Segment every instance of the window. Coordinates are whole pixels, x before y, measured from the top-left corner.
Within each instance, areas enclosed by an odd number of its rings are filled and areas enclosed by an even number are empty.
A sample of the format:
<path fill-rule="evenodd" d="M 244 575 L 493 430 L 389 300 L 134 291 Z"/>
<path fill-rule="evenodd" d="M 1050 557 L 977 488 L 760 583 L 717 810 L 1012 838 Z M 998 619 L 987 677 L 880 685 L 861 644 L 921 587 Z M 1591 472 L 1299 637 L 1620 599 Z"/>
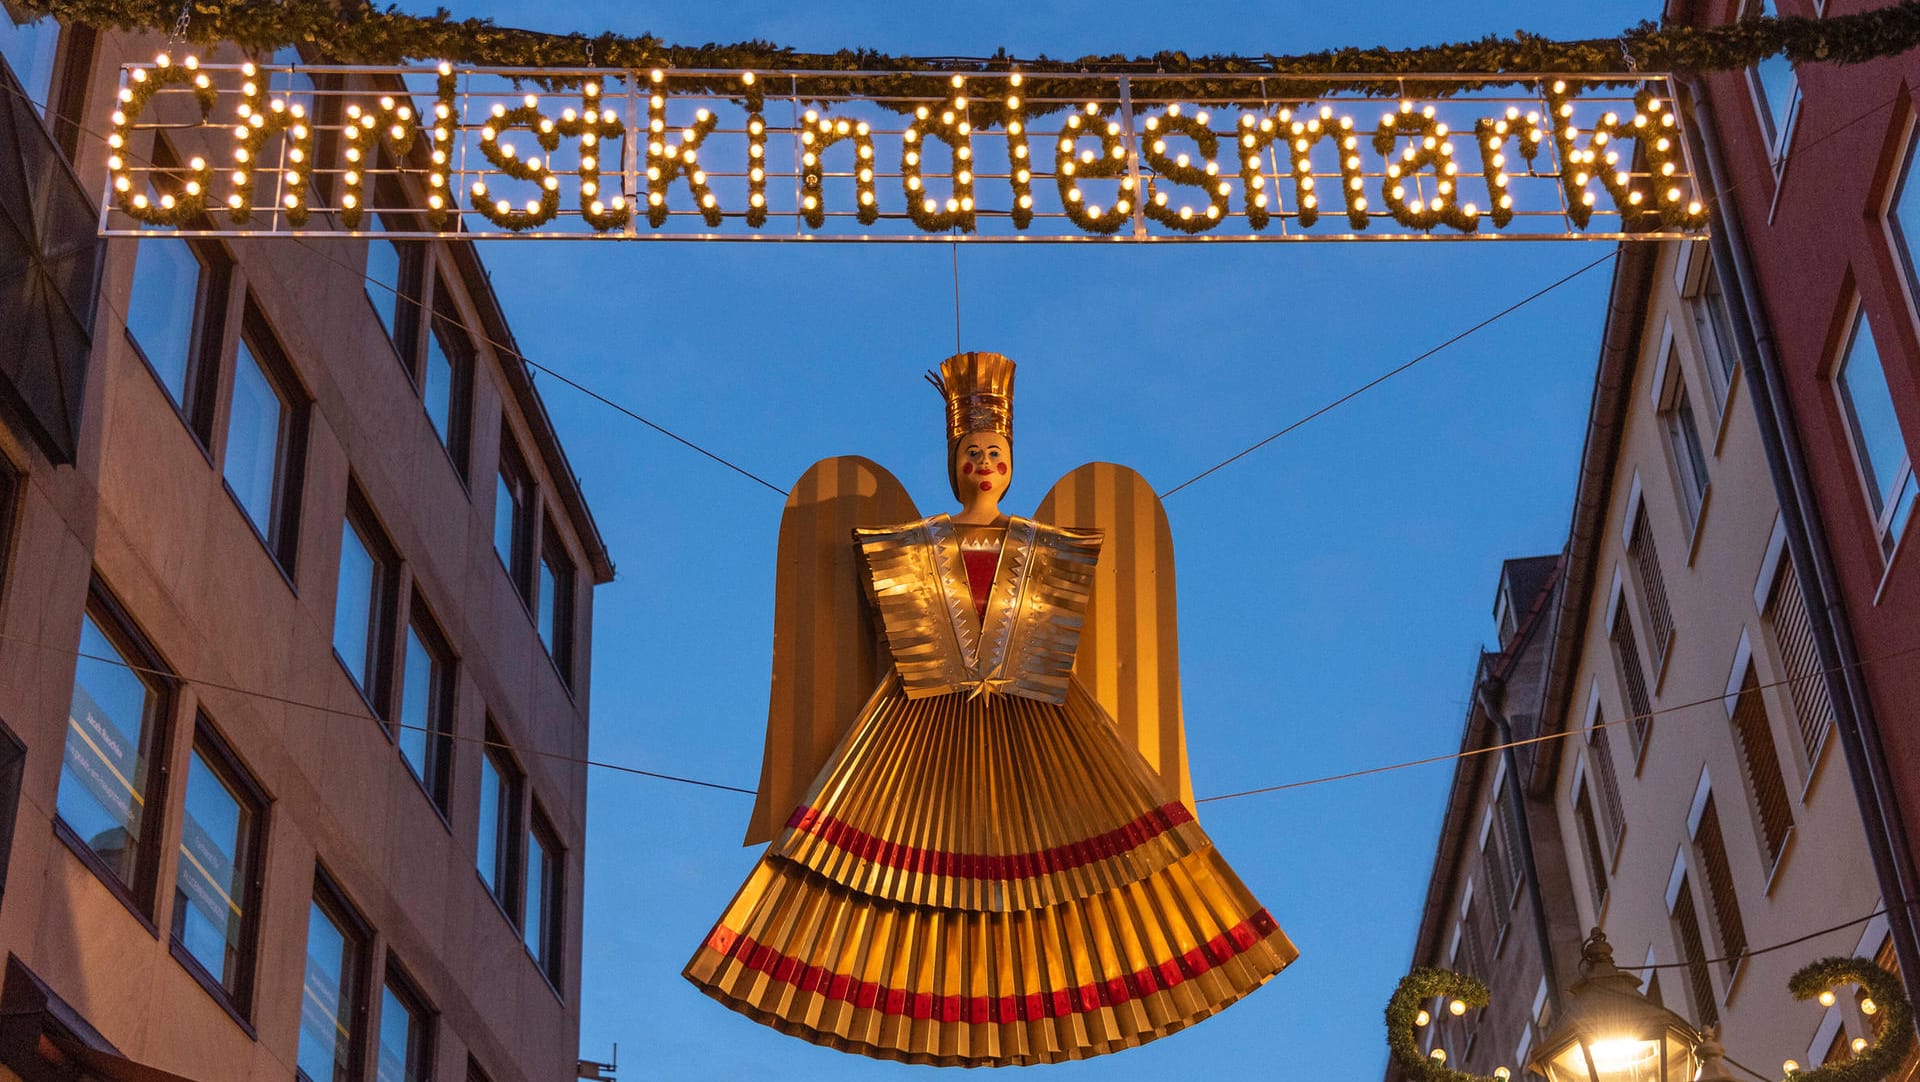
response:
<path fill-rule="evenodd" d="M 487 745 L 482 756 L 476 864 L 483 881 L 510 919 L 516 919 L 518 848 L 520 842 L 521 776 L 495 731 L 489 726 L 487 732 Z"/>
<path fill-rule="evenodd" d="M 413 373 L 416 363 L 419 311 L 424 255 L 422 243 L 390 240 L 377 235 L 369 238 L 365 291 L 407 371 Z M 398 206 L 397 193 L 386 191 L 393 183 L 389 176 L 375 178 L 384 205 Z M 379 214 L 368 214 L 362 218 L 362 228 L 374 234 L 384 233 L 388 226 Z M 383 148 L 378 155 L 379 167 L 385 171 L 392 168 Z"/>
<path fill-rule="evenodd" d="M 0 597 L 4 597 L 4 590 L 9 578 L 8 571 L 12 561 L 13 542 L 23 487 L 21 475 L 13 463 L 4 453 L 0 453 Z"/>
<path fill-rule="evenodd" d="M 1708 792 L 1694 831 L 1694 843 L 1705 882 L 1707 899 L 1729 976 L 1738 971 L 1747 942 L 1713 794 Z"/>
<path fill-rule="evenodd" d="M 259 872 L 266 800 L 202 717 L 188 764 L 184 813 L 178 858 L 172 936 L 176 955 L 184 953 L 205 978 L 221 989 L 235 1010 L 245 1016 L 250 1007 L 259 889 Z"/>
<path fill-rule="evenodd" d="M 1634 755 L 1637 761 L 1643 754 L 1650 735 L 1652 712 L 1645 672 L 1629 612 L 1623 602 L 1618 607 L 1610 641 L 1629 709 L 1632 713 L 1629 726 Z"/>
<path fill-rule="evenodd" d="M 1776 170 L 1785 159 L 1800 96 L 1793 64 L 1783 55 L 1775 54 L 1748 69 L 1749 84 L 1754 97 L 1763 134 Z M 1779 13 L 1774 0 L 1748 0 L 1742 11 L 1742 17 L 1775 16 Z"/>
<path fill-rule="evenodd" d="M 0 722 L 0 900 L 4 900 L 7 874 L 19 802 L 21 797 L 26 749 L 24 744 L 4 724 Z"/>
<path fill-rule="evenodd" d="M 1694 1012 L 1693 1022 L 1698 1029 L 1719 1024 L 1718 1008 L 1709 973 L 1703 935 L 1689 880 L 1685 872 L 1681 872 L 1674 889 L 1670 894 L 1670 907 L 1675 933 L 1686 969 L 1688 990 Z"/>
<path fill-rule="evenodd" d="M 1834 720 L 1834 708 L 1819 660 L 1810 618 L 1791 557 L 1783 553 L 1779 568 L 1762 615 L 1772 632 L 1776 647 L 1786 672 L 1791 699 L 1794 704 L 1799 735 L 1809 768 L 1818 756 Z"/>
<path fill-rule="evenodd" d="M 1704 250 L 1696 257 L 1706 264 L 1695 292 L 1689 299 L 1687 305 L 1703 355 L 1716 408 L 1724 407 L 1739 360 L 1728 301 L 1722 290 L 1717 271 Z"/>
<path fill-rule="evenodd" d="M 540 563 L 540 590 L 538 616 L 538 626 L 540 637 L 565 682 L 570 686 L 572 679 L 573 596 L 574 592 L 573 565 L 558 535 L 549 529 L 544 535 Z"/>
<path fill-rule="evenodd" d="M 206 426 L 211 411 L 208 397 L 211 381 L 203 378 L 204 358 L 213 352 L 223 320 L 227 277 L 226 264 L 209 251 L 179 239 L 144 238 L 137 242 L 135 267 L 126 310 L 126 328 L 131 339 L 194 432 L 205 442 Z"/>
<path fill-rule="evenodd" d="M 386 695 L 390 662 L 389 641 L 393 607 L 395 561 L 391 552 L 360 511 L 358 498 L 351 498 L 343 526 L 333 641 L 336 655 L 377 715 L 387 716 Z"/>
<path fill-rule="evenodd" d="M 1625 820 L 1616 771 L 1611 753 L 1609 731 L 1597 711 L 1588 731 L 1589 751 L 1587 762 L 1599 784 L 1600 808 L 1604 815 L 1609 854 L 1617 854 L 1625 826 Z"/>
<path fill-rule="evenodd" d="M 1651 533 L 1648 515 L 1644 503 L 1638 509 L 1631 535 L 1628 550 L 1646 607 L 1654 657 L 1664 659 L 1673 629 L 1671 610 L 1659 559 Z"/>
<path fill-rule="evenodd" d="M 1513 879 L 1508 870 L 1508 848 L 1504 843 L 1501 821 L 1491 808 L 1483 827 L 1480 848 L 1482 870 L 1490 895 L 1492 915 L 1497 938 L 1509 922 L 1513 898 Z"/>
<path fill-rule="evenodd" d="M 425 343 L 425 361 L 421 375 L 421 390 L 426 410 L 435 431 L 464 482 L 467 474 L 467 434 L 473 361 L 472 345 L 460 323 L 444 281 L 436 289 L 435 311 Z"/>
<path fill-rule="evenodd" d="M 429 1082 L 432 1074 L 434 1021 L 432 1013 L 423 1006 L 421 998 L 398 971 L 390 967 L 382 992 L 378 1041 L 377 1082 Z"/>
<path fill-rule="evenodd" d="M 494 546 L 501 562 L 522 598 L 530 601 L 532 594 L 531 569 L 531 508 L 532 486 L 530 478 L 509 432 L 503 429 L 494 516 Z"/>
<path fill-rule="evenodd" d="M 1910 135 L 1906 156 L 1888 213 L 1888 219 L 1900 258 L 1916 300 L 1920 302 L 1920 264 L 1916 264 L 1915 240 L 1920 238 L 1909 233 L 1909 228 L 1920 229 L 1920 183 L 1914 183 L 1914 164 L 1920 148 L 1920 139 Z"/>
<path fill-rule="evenodd" d="M 1590 795 L 1590 787 L 1577 781 L 1574 793 L 1574 813 L 1576 829 L 1585 861 L 1595 921 L 1605 904 L 1608 887 L 1608 861 L 1603 851 Z"/>
<path fill-rule="evenodd" d="M 565 926 L 564 865 L 565 856 L 544 817 L 536 807 L 528 836 L 526 907 L 523 925 L 524 941 L 538 966 L 556 988 L 560 985 Z"/>
<path fill-rule="evenodd" d="M 1699 430 L 1685 381 L 1677 376 L 1677 369 L 1673 386 L 1669 393 L 1668 403 L 1661 411 L 1671 463 L 1690 529 L 1697 529 L 1697 522 L 1709 483 L 1706 461 L 1699 435 Z"/>
<path fill-rule="evenodd" d="M 364 1041 L 364 1009 L 360 1001 L 367 937 L 364 926 L 324 877 L 318 879 L 310 908 L 297 1063 L 299 1076 L 307 1082 L 353 1082 L 361 1077 L 358 1053 Z"/>
<path fill-rule="evenodd" d="M 165 760 L 164 733 L 171 704 L 172 680 L 155 674 L 165 668 L 139 638 L 116 604 L 96 585 L 82 619 L 62 770 L 56 802 L 58 821 L 70 834 L 72 842 L 130 896 L 140 913 L 151 915 L 158 831 L 148 812 L 163 803 L 153 773 L 153 763 Z"/>
<path fill-rule="evenodd" d="M 272 346 L 263 318 L 249 306 L 247 324 L 236 350 L 223 473 L 228 488 L 271 553 L 291 577 L 295 552 L 306 412 L 304 396 L 292 392 L 277 347 Z"/>
<path fill-rule="evenodd" d="M 37 112 L 45 116 L 47 104 L 51 101 L 56 73 L 56 61 L 61 27 L 53 18 L 32 14 L 10 2 L 0 3 L 0 52 Z"/>
<path fill-rule="evenodd" d="M 452 657 L 421 599 L 416 594 L 406 635 L 401 687 L 400 708 L 396 738 L 402 757 L 436 805 L 444 812 L 447 807 L 454 682 Z"/>
<path fill-rule="evenodd" d="M 1883 556 L 1891 554 L 1913 509 L 1917 489 L 1914 472 L 1877 348 L 1864 312 L 1855 315 L 1852 333 L 1834 382 L 1852 437 L 1858 465 Z"/>
<path fill-rule="evenodd" d="M 1780 857 L 1793 824 L 1790 796 L 1782 773 L 1770 723 L 1753 666 L 1748 663 L 1731 716 L 1735 739 L 1753 804 L 1766 866 L 1771 869 Z"/>

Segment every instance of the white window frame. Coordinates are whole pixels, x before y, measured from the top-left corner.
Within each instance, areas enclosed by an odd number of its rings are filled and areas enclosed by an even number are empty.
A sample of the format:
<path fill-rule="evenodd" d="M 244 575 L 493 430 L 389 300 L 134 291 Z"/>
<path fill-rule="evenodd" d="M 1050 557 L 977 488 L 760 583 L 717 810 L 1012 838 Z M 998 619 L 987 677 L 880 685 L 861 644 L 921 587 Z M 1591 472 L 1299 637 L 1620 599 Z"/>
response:
<path fill-rule="evenodd" d="M 1796 68 L 1789 63 L 1791 82 L 1788 100 L 1777 129 L 1759 74 L 1759 63 L 1747 68 L 1745 74 L 1751 101 L 1761 130 L 1767 141 L 1768 156 L 1777 180 L 1784 172 L 1803 97 Z M 1741 18 L 1763 14 L 1768 0 L 1743 0 Z"/>
<path fill-rule="evenodd" d="M 1828 383 L 1848 436 L 1847 442 L 1866 511 L 1872 523 L 1876 542 L 1883 556 L 1883 567 L 1890 569 L 1903 537 L 1890 536 L 1892 520 L 1901 505 L 1901 497 L 1914 473 L 1915 465 L 1896 414 L 1895 423 L 1902 437 L 1903 458 L 1891 471 L 1890 498 L 1876 511 L 1874 505 L 1882 499 L 1862 453 L 1862 435 L 1855 420 L 1855 410 L 1843 377 L 1852 350 L 1863 326 L 1871 336 L 1873 329 L 1857 289 L 1849 300 L 1842 339 L 1829 367 Z M 1881 355 L 1880 337 L 1874 336 L 1876 358 L 1880 363 L 1882 381 L 1886 380 L 1885 356 Z"/>
<path fill-rule="evenodd" d="M 1697 543 L 1712 492 L 1712 471 L 1709 459 L 1717 456 L 1717 449 L 1706 441 L 1699 428 L 1699 413 L 1694 407 L 1695 399 L 1685 377 L 1682 364 L 1671 363 L 1678 346 L 1669 323 L 1663 331 L 1653 393 L 1660 440 L 1683 520 L 1688 523 L 1688 566 L 1692 565 L 1697 549 Z M 1700 453 L 1704 477 L 1694 477 L 1691 461 L 1682 461 L 1681 449 L 1675 445 L 1676 427 L 1686 422 L 1678 410 L 1683 397 L 1692 416 L 1692 437 Z"/>
<path fill-rule="evenodd" d="M 1715 453 L 1723 437 L 1735 387 L 1744 368 L 1734 340 L 1721 341 L 1722 333 L 1708 309 L 1705 287 L 1708 278 L 1718 276 L 1708 241 L 1701 240 L 1683 245 L 1677 258 L 1675 280 L 1685 314 L 1686 333 L 1692 340 L 1718 415 L 1715 427 Z M 1729 309 L 1727 334 L 1731 335 L 1731 301 L 1724 281 L 1719 281 L 1720 302 Z M 1728 362 L 1723 370 L 1719 362 L 1720 357 Z"/>

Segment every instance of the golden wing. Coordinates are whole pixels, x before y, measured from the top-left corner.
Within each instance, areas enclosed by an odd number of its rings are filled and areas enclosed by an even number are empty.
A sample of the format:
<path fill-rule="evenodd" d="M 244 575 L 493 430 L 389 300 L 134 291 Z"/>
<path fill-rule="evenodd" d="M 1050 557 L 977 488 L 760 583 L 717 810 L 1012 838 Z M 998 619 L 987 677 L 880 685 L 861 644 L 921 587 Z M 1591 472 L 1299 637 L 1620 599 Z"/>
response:
<path fill-rule="evenodd" d="M 779 532 L 771 690 L 762 772 L 744 845 L 767 843 L 782 829 L 849 725 L 875 689 L 887 664 L 865 604 L 852 529 L 907 522 L 920 517 L 905 489 L 889 472 L 863 457 L 843 456 L 815 462 L 790 490 Z"/>
<path fill-rule="evenodd" d="M 1180 697 L 1174 555 L 1168 520 L 1155 490 L 1134 470 L 1109 463 L 1089 463 L 1070 472 L 1055 484 L 1036 511 L 1036 519 L 1061 526 L 1102 529 L 1105 535 L 1073 675 L 1114 720 L 1124 739 L 1137 748 L 1159 779 L 1163 796 L 1194 808 Z"/>

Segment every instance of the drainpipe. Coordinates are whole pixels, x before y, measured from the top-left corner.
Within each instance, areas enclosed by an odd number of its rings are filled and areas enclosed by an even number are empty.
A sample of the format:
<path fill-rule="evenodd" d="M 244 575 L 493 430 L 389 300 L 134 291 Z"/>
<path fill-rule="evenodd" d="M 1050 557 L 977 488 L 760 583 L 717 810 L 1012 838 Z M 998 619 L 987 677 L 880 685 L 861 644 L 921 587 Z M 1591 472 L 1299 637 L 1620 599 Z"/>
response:
<path fill-rule="evenodd" d="M 1859 804 L 1869 848 L 1887 911 L 1889 927 L 1909 996 L 1920 995 L 1920 944 L 1916 940 L 1911 900 L 1920 898 L 1912 855 L 1856 648 L 1792 416 L 1792 403 L 1738 217 L 1722 186 L 1726 172 L 1714 131 L 1710 103 L 1697 76 L 1684 81 L 1695 160 L 1704 164 L 1715 224 L 1726 243 L 1709 242 L 1715 268 L 1724 284 L 1742 303 L 1729 305 L 1744 368 L 1754 401 L 1773 484 L 1787 525 L 1786 541 L 1796 568 L 1811 572 L 1802 581 L 1816 592 L 1819 603 L 1809 606 L 1821 663 L 1836 712 L 1836 727 Z"/>
<path fill-rule="evenodd" d="M 1534 858 L 1534 849 L 1511 727 L 1504 713 L 1496 704 L 1496 700 L 1504 700 L 1505 683 L 1499 676 L 1490 675 L 1476 683 L 1476 695 L 1480 706 L 1494 726 L 1498 741 L 1503 745 L 1502 755 L 1509 783 L 1506 787 L 1506 800 L 1511 803 L 1512 818 L 1520 836 L 1512 841 L 1518 852 L 1529 897 L 1532 920 L 1548 985 L 1548 992 L 1553 1018 L 1559 1018 L 1563 985 L 1556 967 L 1542 894 L 1541 879 Z"/>

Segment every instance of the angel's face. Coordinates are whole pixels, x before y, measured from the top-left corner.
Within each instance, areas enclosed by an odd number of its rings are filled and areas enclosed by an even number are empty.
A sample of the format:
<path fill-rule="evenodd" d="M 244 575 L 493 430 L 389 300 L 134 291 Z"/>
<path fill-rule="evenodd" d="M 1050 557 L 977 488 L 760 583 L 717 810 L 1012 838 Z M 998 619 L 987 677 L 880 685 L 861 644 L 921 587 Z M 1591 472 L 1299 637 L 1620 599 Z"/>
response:
<path fill-rule="evenodd" d="M 1001 434 L 990 432 L 974 432 L 959 441 L 953 466 L 955 474 L 955 488 L 969 504 L 976 498 L 997 500 L 1008 488 L 1011 477 L 1012 461 L 1009 441 Z"/>

